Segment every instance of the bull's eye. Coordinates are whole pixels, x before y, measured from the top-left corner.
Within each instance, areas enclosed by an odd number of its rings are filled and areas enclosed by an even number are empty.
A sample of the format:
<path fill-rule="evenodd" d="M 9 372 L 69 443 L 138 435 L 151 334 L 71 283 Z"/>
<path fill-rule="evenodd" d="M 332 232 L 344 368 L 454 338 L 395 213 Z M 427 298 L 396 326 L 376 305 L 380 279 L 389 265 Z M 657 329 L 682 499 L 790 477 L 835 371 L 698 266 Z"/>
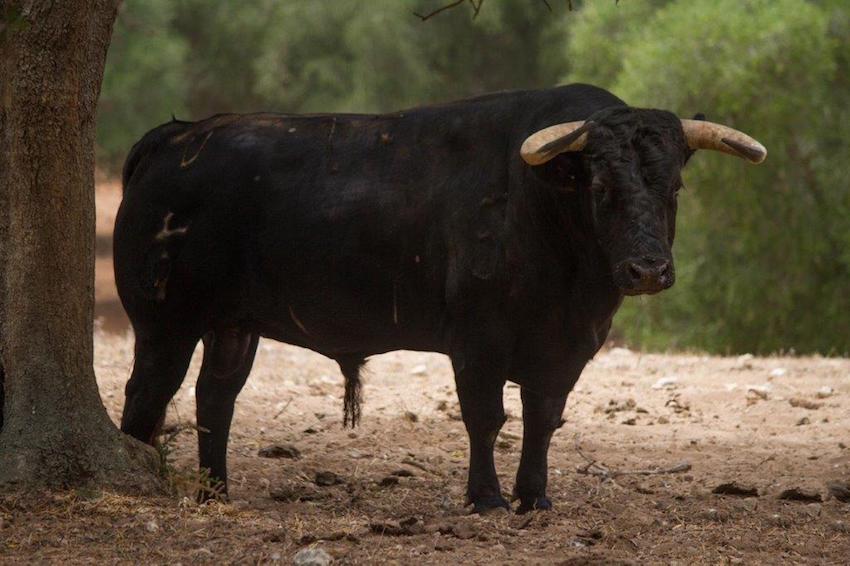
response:
<path fill-rule="evenodd" d="M 606 189 L 606 185 L 597 177 L 593 177 L 591 184 L 591 190 L 598 193 L 604 193 Z"/>
<path fill-rule="evenodd" d="M 683 182 L 679 181 L 675 186 L 674 190 L 673 191 L 673 197 L 678 197 L 679 194 L 681 190 L 685 188 Z"/>

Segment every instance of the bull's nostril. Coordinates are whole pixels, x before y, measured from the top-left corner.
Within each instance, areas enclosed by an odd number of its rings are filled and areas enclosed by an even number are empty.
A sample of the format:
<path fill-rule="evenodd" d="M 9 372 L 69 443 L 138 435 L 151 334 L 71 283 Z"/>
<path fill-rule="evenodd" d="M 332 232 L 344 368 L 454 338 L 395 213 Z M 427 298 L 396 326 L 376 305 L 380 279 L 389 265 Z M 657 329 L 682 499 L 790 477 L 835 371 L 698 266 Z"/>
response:
<path fill-rule="evenodd" d="M 634 263 L 629 263 L 627 268 L 629 276 L 635 281 L 640 281 L 642 278 L 642 271 L 638 265 Z"/>
<path fill-rule="evenodd" d="M 667 276 L 670 270 L 670 263 L 667 261 L 663 261 L 657 268 L 659 276 L 662 277 Z"/>

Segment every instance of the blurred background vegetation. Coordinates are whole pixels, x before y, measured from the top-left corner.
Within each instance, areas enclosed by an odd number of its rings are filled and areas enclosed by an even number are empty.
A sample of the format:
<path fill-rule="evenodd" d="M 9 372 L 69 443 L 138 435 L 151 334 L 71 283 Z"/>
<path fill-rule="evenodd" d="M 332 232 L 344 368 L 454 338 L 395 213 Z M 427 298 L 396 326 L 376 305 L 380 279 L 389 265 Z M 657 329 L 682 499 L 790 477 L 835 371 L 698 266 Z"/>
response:
<path fill-rule="evenodd" d="M 650 349 L 696 349 L 719 353 L 817 352 L 833 355 L 850 353 L 850 2 L 843 0 L 573 0 L 571 12 L 566 2 L 518 0 L 488 1 L 474 20 L 468 4 L 423 22 L 411 12 L 428 13 L 445 0 L 242 0 L 238 2 L 199 0 L 125 0 L 116 23 L 101 96 L 98 131 L 99 168 L 115 173 L 128 149 L 146 130 L 170 118 L 199 119 L 214 113 L 265 110 L 288 112 L 380 112 L 503 89 L 533 88 L 580 81 L 606 87 L 632 105 L 665 108 L 687 118 L 698 112 L 753 134 L 769 148 L 769 159 L 759 168 L 709 152 L 696 155 L 686 170 L 675 250 L 679 277 L 676 287 L 656 297 L 629 299 L 615 321 L 615 337 L 631 346 Z"/>

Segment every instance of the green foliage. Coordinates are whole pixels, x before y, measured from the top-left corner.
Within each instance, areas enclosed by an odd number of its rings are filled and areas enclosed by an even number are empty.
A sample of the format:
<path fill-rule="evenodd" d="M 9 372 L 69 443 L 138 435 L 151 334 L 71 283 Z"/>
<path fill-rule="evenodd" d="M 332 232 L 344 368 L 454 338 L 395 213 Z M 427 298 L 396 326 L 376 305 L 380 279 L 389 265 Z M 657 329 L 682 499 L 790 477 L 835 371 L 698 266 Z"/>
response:
<path fill-rule="evenodd" d="M 98 128 L 99 164 L 115 171 L 132 143 L 146 130 L 171 118 L 199 119 L 214 113 L 265 110 L 285 112 L 360 112 L 387 111 L 501 89 L 543 87 L 563 82 L 589 82 L 608 88 L 631 104 L 669 109 L 686 118 L 697 112 L 752 134 L 768 146 L 768 160 L 758 168 L 716 153 L 699 152 L 686 169 L 686 189 L 681 196 L 676 254 L 679 283 L 660 297 L 629 299 L 615 322 L 616 333 L 635 346 L 650 348 L 697 348 L 717 352 L 767 352 L 793 348 L 800 352 L 850 352 L 850 196 L 847 145 L 850 130 L 850 4 L 842 0 L 638 0 L 577 2 L 573 13 L 554 1 L 550 13 L 540 1 L 487 2 L 475 20 L 465 6 L 422 22 L 411 14 L 443 3 L 426 0 L 245 0 L 238 3 L 201 0 L 126 0 L 117 20 L 102 92 Z"/>
<path fill-rule="evenodd" d="M 666 108 L 686 117 L 702 110 L 713 120 L 750 132 L 768 147 L 768 160 L 757 168 L 718 154 L 696 154 L 686 170 L 686 190 L 680 198 L 679 227 L 676 246 L 679 281 L 674 289 L 658 297 L 628 301 L 616 322 L 618 331 L 633 345 L 655 348 L 698 348 L 716 352 L 767 352 L 792 348 L 799 352 L 844 353 L 850 351 L 848 280 L 850 276 L 850 192 L 846 182 L 849 172 L 846 144 L 850 130 L 847 79 L 847 9 L 834 2 L 830 8 L 794 0 L 719 0 L 711 2 L 671 1 L 644 17 L 641 25 L 622 25 L 624 15 L 611 5 L 599 4 L 594 14 L 585 11 L 576 22 L 571 50 L 582 48 L 577 42 L 592 30 L 617 28 L 618 49 L 606 52 L 595 77 L 593 68 L 581 68 L 580 78 L 606 86 L 633 105 Z"/>
<path fill-rule="evenodd" d="M 187 44 L 184 38 L 171 32 L 170 27 L 174 21 L 175 13 L 171 0 L 147 0 L 140 2 L 132 0 L 123 4 L 114 28 L 112 42 L 109 50 L 98 109 L 97 142 L 99 164 L 113 170 L 119 166 L 130 146 L 152 127 L 169 119 L 172 113 L 183 114 L 186 107 L 187 83 L 183 75 L 187 52 Z"/>
<path fill-rule="evenodd" d="M 169 119 L 172 112 L 185 119 L 198 119 L 220 112 L 272 111 L 287 112 L 371 112 L 390 111 L 430 102 L 449 100 L 500 89 L 539 87 L 553 84 L 568 70 L 559 54 L 565 38 L 567 11 L 548 12 L 542 4 L 519 2 L 493 3 L 475 19 L 460 11 L 422 22 L 411 13 L 422 8 L 422 0 L 336 0 L 332 3 L 309 0 L 246 0 L 238 4 L 203 0 L 128 0 L 119 14 L 108 59 L 100 108 L 98 138 L 100 167 L 115 171 L 132 143 L 146 130 Z"/>

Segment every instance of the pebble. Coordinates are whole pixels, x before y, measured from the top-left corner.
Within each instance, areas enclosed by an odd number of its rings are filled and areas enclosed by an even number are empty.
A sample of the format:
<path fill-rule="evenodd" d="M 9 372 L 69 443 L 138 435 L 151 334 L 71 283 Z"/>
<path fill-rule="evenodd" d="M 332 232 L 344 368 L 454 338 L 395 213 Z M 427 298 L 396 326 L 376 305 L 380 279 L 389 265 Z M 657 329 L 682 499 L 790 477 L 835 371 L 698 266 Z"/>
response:
<path fill-rule="evenodd" d="M 674 376 L 669 376 L 658 379 L 652 386 L 652 389 L 658 390 L 665 389 L 673 389 L 677 387 L 678 383 L 678 378 Z"/>
<path fill-rule="evenodd" d="M 790 488 L 781 492 L 779 499 L 784 500 L 806 502 L 821 502 L 823 497 L 816 491 L 812 491 L 799 488 Z"/>
<path fill-rule="evenodd" d="M 410 374 L 413 375 L 419 376 L 423 375 L 426 375 L 427 371 L 427 366 L 424 364 L 419 364 L 410 369 Z"/>
<path fill-rule="evenodd" d="M 288 444 L 285 445 L 281 444 L 274 444 L 258 450 L 258 456 L 266 458 L 279 458 L 298 459 L 301 455 L 300 451 L 295 446 Z"/>
<path fill-rule="evenodd" d="M 738 484 L 737 482 L 730 482 L 728 483 L 724 483 L 719 485 L 713 489 L 712 493 L 716 494 L 727 495 L 742 497 L 758 497 L 758 492 L 757 488 L 751 486 Z"/>
<path fill-rule="evenodd" d="M 833 395 L 834 391 L 832 387 L 826 386 L 822 386 L 816 393 L 816 397 L 822 399 L 827 398 Z"/>
<path fill-rule="evenodd" d="M 320 471 L 315 474 L 315 481 L 316 485 L 323 486 L 331 486 L 343 483 L 343 481 L 338 475 L 333 472 L 329 471 Z"/>
<path fill-rule="evenodd" d="M 823 404 L 803 398 L 799 397 L 794 397 L 789 399 L 789 403 L 792 407 L 799 408 L 803 408 L 811 410 L 819 409 Z"/>
<path fill-rule="evenodd" d="M 453 525 L 451 529 L 453 534 L 460 539 L 468 539 L 472 538 L 477 534 L 475 529 L 470 525 L 466 523 L 458 523 Z"/>
<path fill-rule="evenodd" d="M 846 484 L 839 482 L 828 482 L 827 487 L 830 494 L 837 500 L 844 503 L 850 503 L 850 483 Z"/>
<path fill-rule="evenodd" d="M 159 530 L 159 527 L 155 520 L 150 520 L 145 523 L 145 528 L 148 532 L 153 533 Z"/>
<path fill-rule="evenodd" d="M 296 566 L 326 566 L 330 564 L 331 560 L 331 556 L 322 548 L 305 548 L 295 554 L 293 562 Z"/>
<path fill-rule="evenodd" d="M 719 510 L 715 508 L 710 508 L 705 510 L 703 514 L 704 518 L 711 521 L 722 522 L 728 521 L 730 517 L 728 512 Z"/>
<path fill-rule="evenodd" d="M 772 386 L 768 383 L 764 384 L 752 384 L 745 386 L 748 392 L 752 391 L 758 394 L 765 399 L 772 389 Z"/>

